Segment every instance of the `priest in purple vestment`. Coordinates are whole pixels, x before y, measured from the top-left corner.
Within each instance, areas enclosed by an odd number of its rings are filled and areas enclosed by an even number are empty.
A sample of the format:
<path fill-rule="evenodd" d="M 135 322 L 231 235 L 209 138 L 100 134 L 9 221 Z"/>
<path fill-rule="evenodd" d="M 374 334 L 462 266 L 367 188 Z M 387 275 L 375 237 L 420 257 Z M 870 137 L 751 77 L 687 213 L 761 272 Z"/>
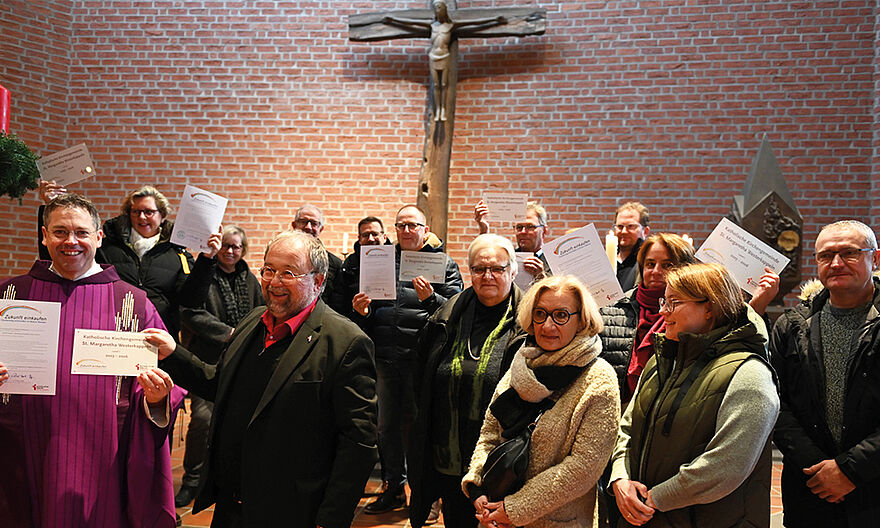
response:
<path fill-rule="evenodd" d="M 26 275 L 0 282 L 2 298 L 56 302 L 61 303 L 56 390 L 55 396 L 12 395 L 0 402 L 0 448 L 3 476 L 0 480 L 0 524 L 5 527 L 66 528 L 172 528 L 175 523 L 168 431 L 185 391 L 174 386 L 170 377 L 160 369 L 152 369 L 135 378 L 94 375 L 71 375 L 74 330 L 78 328 L 123 331 L 165 327 L 144 292 L 120 280 L 113 266 L 97 265 L 94 258 L 103 236 L 95 205 L 79 195 L 63 195 L 52 201 L 45 209 L 42 243 L 48 248 L 52 261 L 37 261 Z M 0 362 L 5 352 L 0 349 Z"/>

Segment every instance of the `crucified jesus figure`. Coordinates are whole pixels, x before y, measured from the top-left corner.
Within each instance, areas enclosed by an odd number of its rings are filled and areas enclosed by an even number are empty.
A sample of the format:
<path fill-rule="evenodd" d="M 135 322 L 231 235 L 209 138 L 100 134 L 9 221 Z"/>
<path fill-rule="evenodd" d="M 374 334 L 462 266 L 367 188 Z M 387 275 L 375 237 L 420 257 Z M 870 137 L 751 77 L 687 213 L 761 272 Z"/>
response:
<path fill-rule="evenodd" d="M 434 121 L 446 121 L 446 100 L 448 80 L 447 70 L 450 55 L 449 46 L 456 30 L 461 27 L 470 26 L 491 26 L 505 23 L 506 19 L 502 16 L 456 22 L 449 16 L 446 0 L 435 0 L 432 5 L 434 12 L 434 19 L 429 21 L 393 16 L 384 16 L 383 23 L 394 24 L 405 27 L 424 27 L 430 30 L 431 45 L 428 53 L 430 71 L 433 84 L 433 95 L 435 106 Z"/>

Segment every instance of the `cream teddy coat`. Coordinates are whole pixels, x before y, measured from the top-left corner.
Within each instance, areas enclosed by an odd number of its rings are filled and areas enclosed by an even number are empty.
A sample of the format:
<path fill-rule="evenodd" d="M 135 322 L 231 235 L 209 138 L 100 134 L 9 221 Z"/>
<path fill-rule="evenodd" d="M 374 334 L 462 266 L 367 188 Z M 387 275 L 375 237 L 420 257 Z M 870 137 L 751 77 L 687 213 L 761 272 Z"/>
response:
<path fill-rule="evenodd" d="M 530 368 L 552 365 L 589 365 L 573 383 L 560 394 L 552 394 L 557 403 L 541 416 L 533 433 L 526 482 L 522 489 L 504 499 L 506 513 L 515 526 L 534 528 L 597 527 L 597 483 L 605 468 L 614 447 L 620 412 L 619 391 L 616 374 L 605 360 L 597 357 L 601 350 L 601 341 L 595 337 L 578 336 L 570 345 L 558 351 L 545 353 L 537 348 L 525 347 L 517 352 L 510 369 L 500 381 L 494 393 L 493 400 L 510 387 L 512 377 L 518 380 L 514 384 L 520 397 L 528 401 L 540 401 L 549 391 L 535 379 Z M 503 441 L 499 422 L 488 409 L 468 471 L 461 483 L 466 496 L 469 484 L 480 486 L 480 474 L 489 452 Z"/>

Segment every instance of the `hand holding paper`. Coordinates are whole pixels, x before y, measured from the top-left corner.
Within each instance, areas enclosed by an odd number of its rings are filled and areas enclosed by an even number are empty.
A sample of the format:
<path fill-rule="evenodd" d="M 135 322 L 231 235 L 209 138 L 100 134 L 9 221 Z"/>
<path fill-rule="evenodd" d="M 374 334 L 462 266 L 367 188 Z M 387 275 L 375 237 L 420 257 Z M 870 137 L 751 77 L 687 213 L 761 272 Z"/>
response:
<path fill-rule="evenodd" d="M 168 395 L 174 386 L 174 384 L 170 376 L 159 368 L 153 368 L 138 375 L 137 380 L 138 384 L 143 388 L 147 403 L 151 405 L 155 405 L 162 402 Z"/>

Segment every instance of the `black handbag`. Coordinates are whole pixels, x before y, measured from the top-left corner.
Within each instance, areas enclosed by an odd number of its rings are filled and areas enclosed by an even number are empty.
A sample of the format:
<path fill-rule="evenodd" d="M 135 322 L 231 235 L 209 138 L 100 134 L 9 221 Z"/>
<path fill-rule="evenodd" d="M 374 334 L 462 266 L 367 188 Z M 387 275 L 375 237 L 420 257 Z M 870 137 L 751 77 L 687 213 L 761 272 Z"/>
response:
<path fill-rule="evenodd" d="M 481 487 L 491 502 L 501 501 L 504 497 L 517 491 L 524 485 L 530 458 L 530 447 L 532 434 L 543 411 L 519 434 L 495 447 L 488 455 L 481 473 Z"/>

